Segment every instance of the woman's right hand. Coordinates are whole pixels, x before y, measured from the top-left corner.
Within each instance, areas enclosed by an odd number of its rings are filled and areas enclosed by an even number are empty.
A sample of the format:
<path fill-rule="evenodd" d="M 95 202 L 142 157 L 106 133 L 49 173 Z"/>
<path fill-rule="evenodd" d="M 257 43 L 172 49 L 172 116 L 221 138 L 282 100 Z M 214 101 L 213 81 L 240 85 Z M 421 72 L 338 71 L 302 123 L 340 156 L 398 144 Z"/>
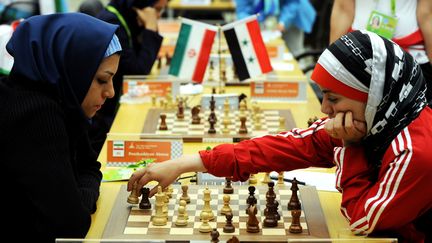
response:
<path fill-rule="evenodd" d="M 186 155 L 179 158 L 162 162 L 154 162 L 149 164 L 144 168 L 138 170 L 133 173 L 128 181 L 127 190 L 130 191 L 132 190 L 135 183 L 137 184 L 137 188 L 141 188 L 153 180 L 159 183 L 150 190 L 149 197 L 152 197 L 157 191 L 157 186 L 164 188 L 168 186 L 174 182 L 182 173 L 191 172 L 202 172 L 206 171 L 206 170 L 198 153 L 195 155 Z"/>

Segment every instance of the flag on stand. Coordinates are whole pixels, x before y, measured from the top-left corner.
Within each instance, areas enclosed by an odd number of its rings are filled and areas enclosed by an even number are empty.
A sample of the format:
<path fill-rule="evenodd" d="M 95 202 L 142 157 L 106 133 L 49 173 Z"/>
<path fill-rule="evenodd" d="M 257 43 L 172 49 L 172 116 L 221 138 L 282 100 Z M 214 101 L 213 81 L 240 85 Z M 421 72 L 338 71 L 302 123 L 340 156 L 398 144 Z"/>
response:
<path fill-rule="evenodd" d="M 173 57 L 170 65 L 169 74 L 179 77 L 179 78 L 191 80 L 200 83 L 202 82 L 209 59 L 210 54 L 216 33 L 217 33 L 217 27 L 212 25 L 184 18 L 182 18 L 182 22 Z"/>
<path fill-rule="evenodd" d="M 273 70 L 264 42 L 262 38 L 257 16 L 255 15 L 232 23 L 227 24 L 222 27 L 225 36 L 239 79 L 244 80 L 250 78 L 254 78 L 262 74 Z"/>

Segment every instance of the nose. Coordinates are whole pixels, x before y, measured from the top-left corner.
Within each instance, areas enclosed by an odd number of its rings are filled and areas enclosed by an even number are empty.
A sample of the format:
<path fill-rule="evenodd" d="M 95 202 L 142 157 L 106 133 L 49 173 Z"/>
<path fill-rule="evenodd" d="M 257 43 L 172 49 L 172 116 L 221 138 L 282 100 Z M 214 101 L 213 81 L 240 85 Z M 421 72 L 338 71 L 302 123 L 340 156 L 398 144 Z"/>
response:
<path fill-rule="evenodd" d="M 107 84 L 106 88 L 103 93 L 104 98 L 113 98 L 115 94 L 115 91 L 113 86 L 113 82 L 112 81 Z"/>
<path fill-rule="evenodd" d="M 324 98 L 321 105 L 321 112 L 329 116 L 331 115 L 332 111 L 332 107 L 326 99 Z"/>

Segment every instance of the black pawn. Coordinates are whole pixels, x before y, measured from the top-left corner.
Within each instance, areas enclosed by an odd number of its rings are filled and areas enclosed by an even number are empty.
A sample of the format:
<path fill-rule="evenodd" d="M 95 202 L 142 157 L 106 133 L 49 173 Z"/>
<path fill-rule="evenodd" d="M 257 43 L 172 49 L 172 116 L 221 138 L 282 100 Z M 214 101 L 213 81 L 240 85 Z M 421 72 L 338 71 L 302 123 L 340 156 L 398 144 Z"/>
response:
<path fill-rule="evenodd" d="M 220 235 L 216 228 L 212 228 L 214 229 L 210 232 L 211 238 L 211 243 L 218 243 L 219 241 L 219 235 Z"/>
<path fill-rule="evenodd" d="M 223 228 L 223 232 L 226 233 L 233 233 L 235 232 L 235 228 L 233 224 L 232 223 L 233 214 L 231 213 L 226 213 L 225 218 L 226 216 L 226 223 L 224 227 Z"/>
<path fill-rule="evenodd" d="M 234 192 L 233 188 L 231 184 L 231 178 L 229 177 L 224 178 L 226 179 L 225 188 L 224 186 L 223 193 L 226 194 L 233 194 Z"/>
<path fill-rule="evenodd" d="M 140 203 L 139 204 L 139 208 L 142 209 L 151 209 L 151 204 L 149 200 L 149 192 L 150 192 L 149 188 L 143 187 L 141 190 L 142 198 Z"/>

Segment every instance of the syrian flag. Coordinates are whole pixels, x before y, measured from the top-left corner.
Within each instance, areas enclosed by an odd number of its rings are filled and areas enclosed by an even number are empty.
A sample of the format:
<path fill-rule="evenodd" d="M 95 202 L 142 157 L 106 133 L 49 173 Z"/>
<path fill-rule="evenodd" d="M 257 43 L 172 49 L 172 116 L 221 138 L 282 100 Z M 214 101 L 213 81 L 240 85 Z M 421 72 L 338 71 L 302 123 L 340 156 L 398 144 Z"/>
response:
<path fill-rule="evenodd" d="M 191 80 L 200 83 L 202 82 L 209 59 L 210 54 L 216 33 L 218 29 L 216 26 L 210 25 L 200 22 L 184 18 L 182 18 L 182 22 L 174 53 L 173 58 L 170 65 L 169 74 L 179 77 L 179 78 Z"/>
<path fill-rule="evenodd" d="M 223 26 L 222 29 L 226 38 L 237 73 L 240 80 L 244 80 L 250 78 L 254 78 L 264 73 L 272 71 L 273 69 L 271 65 L 269 57 L 261 35 L 259 24 L 256 17 L 258 16 L 254 15 L 249 17 Z"/>

